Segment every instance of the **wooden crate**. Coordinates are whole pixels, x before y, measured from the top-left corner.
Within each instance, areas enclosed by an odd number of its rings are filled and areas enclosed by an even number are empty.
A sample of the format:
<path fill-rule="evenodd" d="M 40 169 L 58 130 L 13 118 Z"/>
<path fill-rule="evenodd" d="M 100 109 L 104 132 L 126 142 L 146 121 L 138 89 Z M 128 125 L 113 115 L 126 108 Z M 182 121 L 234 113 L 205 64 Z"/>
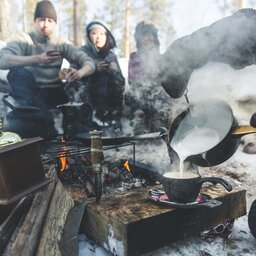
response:
<path fill-rule="evenodd" d="M 180 209 L 173 209 L 169 207 L 156 204 L 146 198 L 150 187 L 135 190 L 113 196 L 103 197 L 98 204 L 95 199 L 87 200 L 86 205 L 85 212 L 81 226 L 81 230 L 90 238 L 116 255 L 123 256 L 136 256 L 151 251 L 188 236 L 210 228 L 223 222 L 227 219 L 234 219 L 242 216 L 246 214 L 246 191 L 243 189 L 235 188 L 230 192 L 226 192 L 223 187 L 219 186 L 204 187 L 203 193 L 210 195 L 213 198 L 223 202 L 220 206 L 212 208 Z"/>

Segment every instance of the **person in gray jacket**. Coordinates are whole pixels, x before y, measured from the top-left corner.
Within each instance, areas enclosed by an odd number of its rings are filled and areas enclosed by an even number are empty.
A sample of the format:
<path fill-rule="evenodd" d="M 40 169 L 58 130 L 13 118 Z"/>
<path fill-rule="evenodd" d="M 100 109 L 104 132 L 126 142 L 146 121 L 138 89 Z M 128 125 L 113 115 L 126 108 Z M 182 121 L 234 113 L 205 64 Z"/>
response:
<path fill-rule="evenodd" d="M 92 74 L 95 70 L 95 61 L 86 54 L 80 51 L 67 40 L 55 36 L 55 29 L 57 22 L 57 16 L 56 11 L 51 1 L 43 1 L 37 3 L 34 14 L 35 31 L 28 33 L 21 33 L 15 37 L 15 39 L 8 42 L 7 45 L 0 50 L 0 69 L 10 69 L 7 78 L 11 88 L 11 94 L 20 106 L 30 106 L 39 108 L 42 119 L 51 127 L 53 124 L 53 118 L 49 110 L 60 104 L 66 103 L 69 99 L 64 90 L 59 77 L 59 73 L 63 58 L 67 59 L 70 63 L 75 63 L 77 68 L 71 68 L 67 70 L 65 79 L 69 82 L 75 81 Z"/>

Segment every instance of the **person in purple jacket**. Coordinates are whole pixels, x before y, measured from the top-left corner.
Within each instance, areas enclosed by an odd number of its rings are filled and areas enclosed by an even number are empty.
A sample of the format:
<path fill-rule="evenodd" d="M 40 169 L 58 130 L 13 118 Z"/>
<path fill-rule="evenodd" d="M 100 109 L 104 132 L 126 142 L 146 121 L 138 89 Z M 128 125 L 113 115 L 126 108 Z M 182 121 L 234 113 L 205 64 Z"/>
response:
<path fill-rule="evenodd" d="M 158 82 L 158 73 L 160 69 L 161 58 L 160 49 L 160 43 L 158 37 L 158 30 L 152 22 L 141 21 L 136 25 L 134 36 L 137 50 L 130 54 L 128 65 L 128 75 L 129 89 L 125 96 L 125 104 L 130 107 L 130 118 L 134 120 L 132 122 L 134 135 L 157 131 L 162 126 L 166 126 L 166 123 L 168 112 L 161 111 L 162 107 L 158 105 L 167 102 L 165 98 L 166 94 L 161 86 Z"/>
<path fill-rule="evenodd" d="M 128 80 L 130 85 L 139 83 L 143 83 L 148 80 L 151 81 L 155 79 L 157 74 L 157 68 L 155 64 L 159 61 L 160 57 L 160 51 L 159 53 L 160 43 L 158 37 L 158 31 L 156 27 L 151 23 L 146 22 L 142 21 L 136 25 L 134 37 L 135 38 L 137 51 L 131 53 L 130 55 L 128 67 Z"/>

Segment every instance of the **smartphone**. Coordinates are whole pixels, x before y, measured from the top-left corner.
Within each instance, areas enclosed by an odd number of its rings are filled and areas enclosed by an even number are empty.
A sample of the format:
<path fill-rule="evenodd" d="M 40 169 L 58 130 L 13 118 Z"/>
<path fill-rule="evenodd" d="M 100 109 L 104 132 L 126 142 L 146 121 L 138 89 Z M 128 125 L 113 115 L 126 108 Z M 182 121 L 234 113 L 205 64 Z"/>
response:
<path fill-rule="evenodd" d="M 49 50 L 51 51 L 47 51 L 47 55 L 50 56 L 61 56 L 61 52 L 56 50 Z"/>

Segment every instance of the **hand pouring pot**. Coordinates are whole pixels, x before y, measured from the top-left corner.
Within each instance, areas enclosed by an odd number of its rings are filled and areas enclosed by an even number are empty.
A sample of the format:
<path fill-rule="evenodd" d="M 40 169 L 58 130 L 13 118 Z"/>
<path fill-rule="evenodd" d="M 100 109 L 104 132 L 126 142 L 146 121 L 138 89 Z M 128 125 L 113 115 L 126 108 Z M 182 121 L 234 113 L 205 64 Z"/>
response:
<path fill-rule="evenodd" d="M 209 182 L 215 185 L 215 184 L 219 183 L 225 187 L 227 191 L 231 191 L 232 190 L 232 186 L 225 180 L 221 178 L 217 177 L 207 177 L 203 178 L 199 175 L 193 174 L 193 176 L 189 177 L 181 178 L 173 176 L 172 177 L 172 172 L 166 172 L 162 177 L 161 183 L 162 183 L 165 192 L 171 202 L 182 203 L 190 203 L 195 202 L 195 201 L 199 194 L 202 187 L 202 183 Z"/>
<path fill-rule="evenodd" d="M 249 125 L 245 125 L 239 126 L 238 122 L 234 116 L 231 107 L 224 101 L 212 99 L 212 100 L 203 101 L 193 105 L 175 118 L 169 130 L 169 143 L 178 143 L 196 127 L 201 128 L 213 129 L 218 135 L 218 142 L 206 151 L 193 155 L 188 156 L 187 160 L 199 166 L 205 167 L 218 165 L 229 159 L 236 151 L 240 144 L 241 138 L 244 135 L 256 133 L 256 128 Z"/>

